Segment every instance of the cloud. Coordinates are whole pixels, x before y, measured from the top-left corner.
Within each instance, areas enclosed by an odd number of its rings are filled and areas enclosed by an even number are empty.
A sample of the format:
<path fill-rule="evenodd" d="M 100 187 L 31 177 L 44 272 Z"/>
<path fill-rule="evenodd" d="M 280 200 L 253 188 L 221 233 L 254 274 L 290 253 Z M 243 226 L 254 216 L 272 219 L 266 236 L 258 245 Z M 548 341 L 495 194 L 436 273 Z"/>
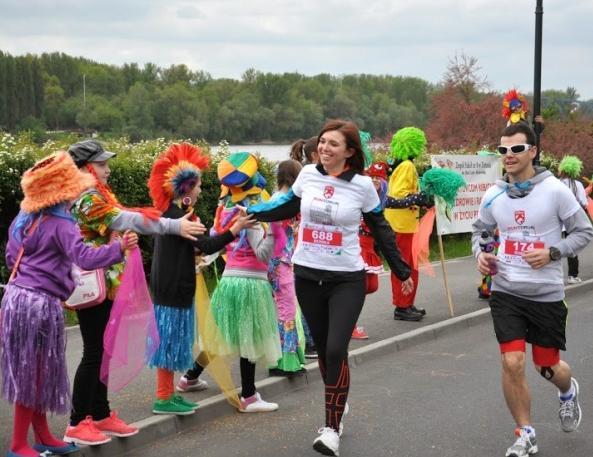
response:
<path fill-rule="evenodd" d="M 239 77 L 247 67 L 276 72 L 297 71 L 307 74 L 385 73 L 418 76 L 433 82 L 440 81 L 449 57 L 462 50 L 476 57 L 495 89 L 504 90 L 515 85 L 523 91 L 529 91 L 533 83 L 534 2 L 471 0 L 417 0 L 413 2 L 401 0 L 328 0 L 321 2 L 314 0 L 251 0 L 244 2 L 237 0 L 168 1 L 142 0 L 80 2 L 71 0 L 8 2 L 4 0 L 0 20 L 0 49 L 14 54 L 60 51 L 112 64 L 154 62 L 162 66 L 179 63 L 210 72 L 216 77 Z M 593 98 L 593 29 L 589 26 L 593 18 L 593 2 L 582 0 L 546 0 L 544 15 L 543 88 L 562 88 L 574 85 L 584 98 Z"/>

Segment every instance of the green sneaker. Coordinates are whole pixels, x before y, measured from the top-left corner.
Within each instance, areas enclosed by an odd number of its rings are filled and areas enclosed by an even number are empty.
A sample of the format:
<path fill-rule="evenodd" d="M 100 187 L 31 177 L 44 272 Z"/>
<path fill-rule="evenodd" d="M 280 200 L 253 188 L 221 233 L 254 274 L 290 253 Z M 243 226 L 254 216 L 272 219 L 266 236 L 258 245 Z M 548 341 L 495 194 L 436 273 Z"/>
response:
<path fill-rule="evenodd" d="M 198 409 L 199 406 L 198 403 L 187 400 L 185 398 L 180 395 L 174 394 L 171 400 L 181 405 L 189 407 L 193 409 L 194 410 Z"/>
<path fill-rule="evenodd" d="M 156 400 L 153 405 L 153 410 L 151 411 L 155 414 L 182 415 L 190 415 L 195 413 L 195 411 L 192 407 L 179 403 L 172 397 L 167 400 Z"/>

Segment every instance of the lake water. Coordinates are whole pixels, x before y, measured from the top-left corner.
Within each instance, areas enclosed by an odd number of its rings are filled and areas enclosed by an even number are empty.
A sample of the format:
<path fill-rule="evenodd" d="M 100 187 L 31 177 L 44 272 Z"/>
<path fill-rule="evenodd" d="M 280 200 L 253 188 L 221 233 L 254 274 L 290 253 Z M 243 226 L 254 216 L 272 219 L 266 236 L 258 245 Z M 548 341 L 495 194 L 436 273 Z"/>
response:
<path fill-rule="evenodd" d="M 243 152 L 258 153 L 262 156 L 271 161 L 280 161 L 288 159 L 291 146 L 290 144 L 270 145 L 254 145 L 229 145 L 230 152 Z M 212 145 L 211 149 L 213 153 L 217 152 L 220 146 L 216 145 Z"/>

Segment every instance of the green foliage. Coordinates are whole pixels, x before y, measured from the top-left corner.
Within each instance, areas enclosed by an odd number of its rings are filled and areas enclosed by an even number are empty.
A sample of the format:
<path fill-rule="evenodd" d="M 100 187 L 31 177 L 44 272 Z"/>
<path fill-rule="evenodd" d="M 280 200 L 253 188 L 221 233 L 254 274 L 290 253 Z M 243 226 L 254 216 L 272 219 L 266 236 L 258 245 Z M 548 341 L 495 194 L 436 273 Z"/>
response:
<path fill-rule="evenodd" d="M 28 115 L 53 129 L 80 130 L 95 130 L 106 136 L 128 135 L 133 141 L 162 137 L 169 138 L 203 138 L 212 143 L 225 139 L 236 144 L 267 141 L 286 142 L 315 135 L 325 119 L 339 117 L 353 120 L 376 137 L 383 137 L 406 125 L 425 126 L 431 85 L 420 78 L 395 76 L 351 75 L 336 77 L 325 74 L 310 77 L 297 73 L 272 74 L 248 69 L 240 80 L 214 79 L 205 71 L 193 71 L 183 64 L 162 68 L 148 62 L 142 70 L 135 62 L 118 66 L 101 64 L 82 58 L 75 58 L 59 53 L 15 57 L 0 52 L 0 129 L 14 131 Z"/>

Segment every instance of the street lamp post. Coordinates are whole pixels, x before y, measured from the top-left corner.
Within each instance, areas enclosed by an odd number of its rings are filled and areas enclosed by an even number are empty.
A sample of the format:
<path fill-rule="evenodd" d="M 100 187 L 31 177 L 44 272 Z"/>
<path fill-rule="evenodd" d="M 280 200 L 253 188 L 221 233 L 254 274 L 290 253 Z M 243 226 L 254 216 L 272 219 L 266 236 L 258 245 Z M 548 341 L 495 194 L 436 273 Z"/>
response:
<path fill-rule="evenodd" d="M 535 46 L 534 69 L 533 109 L 533 125 L 536 135 L 537 154 L 534 160 L 534 165 L 539 165 L 540 161 L 540 144 L 541 124 L 536 122 L 535 121 L 535 117 L 541 114 L 541 77 L 542 55 L 542 36 L 543 14 L 543 0 L 537 0 L 535 14 L 536 19 L 535 26 Z"/>

